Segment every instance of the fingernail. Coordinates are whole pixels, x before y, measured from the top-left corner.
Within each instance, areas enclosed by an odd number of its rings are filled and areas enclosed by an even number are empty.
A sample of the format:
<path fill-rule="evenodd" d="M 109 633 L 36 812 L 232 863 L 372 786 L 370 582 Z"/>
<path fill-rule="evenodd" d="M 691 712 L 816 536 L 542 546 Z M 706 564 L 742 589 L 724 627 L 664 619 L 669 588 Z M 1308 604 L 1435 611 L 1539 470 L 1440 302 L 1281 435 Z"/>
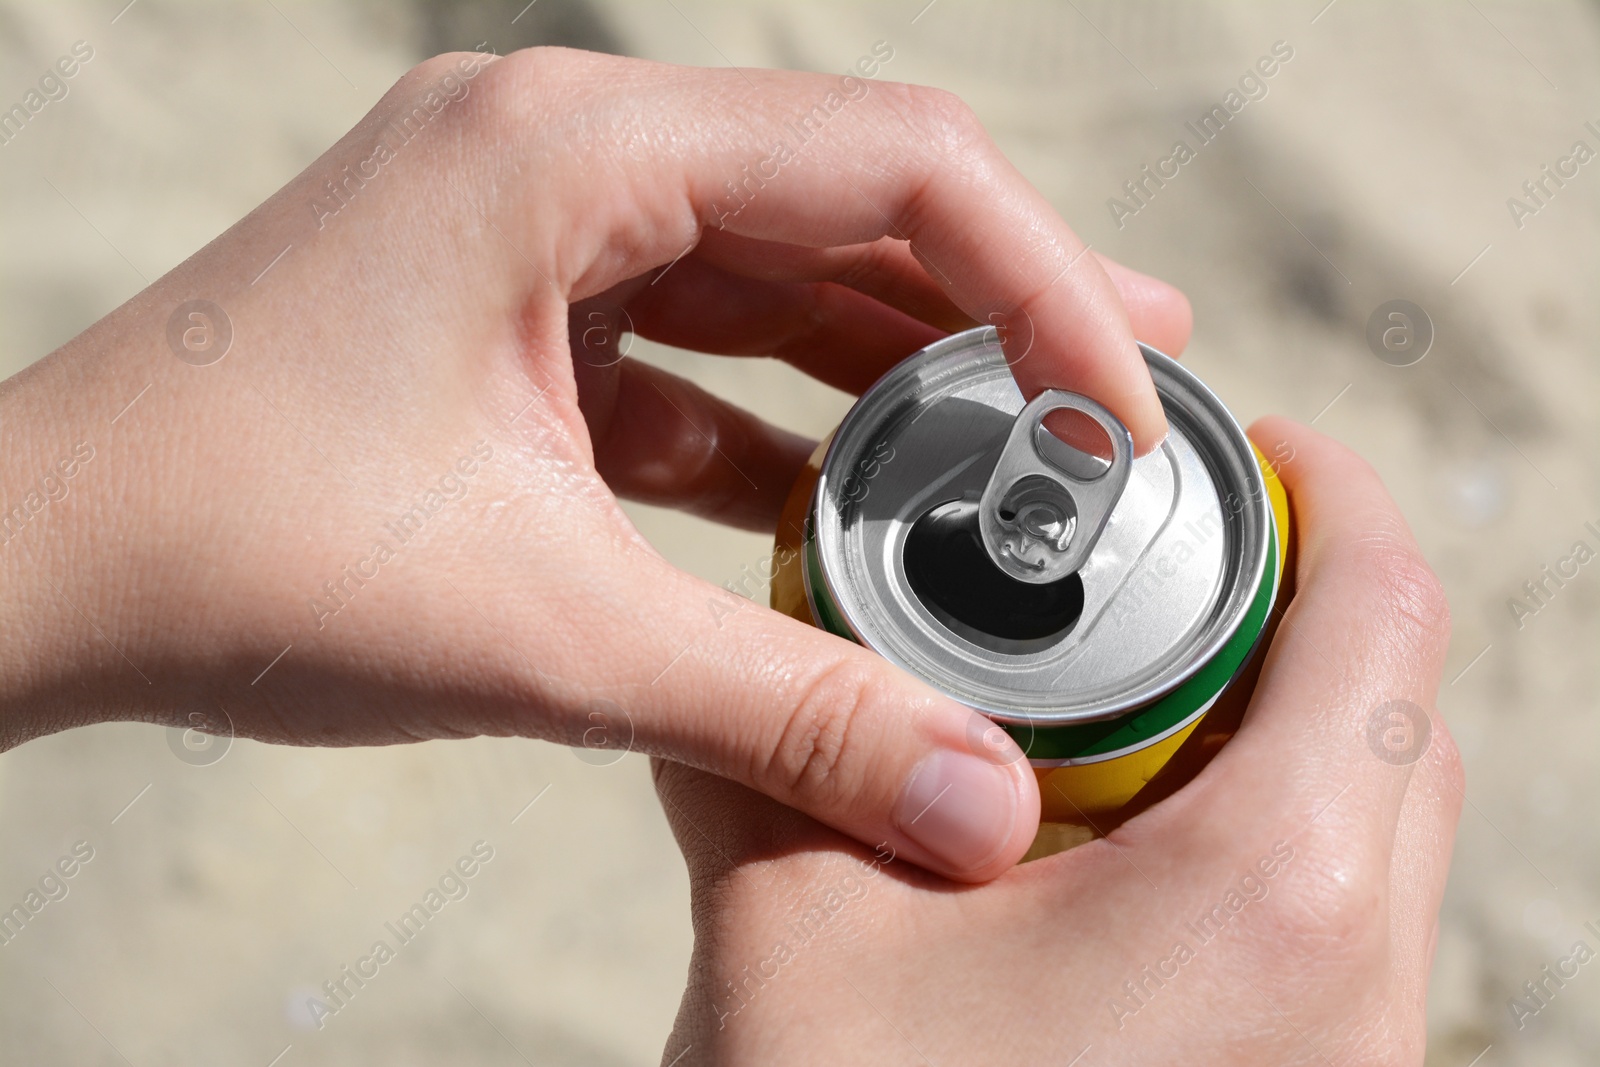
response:
<path fill-rule="evenodd" d="M 929 755 L 916 767 L 898 803 L 893 818 L 898 830 L 956 871 L 973 871 L 992 861 L 1009 841 L 1016 822 L 1018 803 L 1011 771 L 972 755 L 945 750 Z"/>

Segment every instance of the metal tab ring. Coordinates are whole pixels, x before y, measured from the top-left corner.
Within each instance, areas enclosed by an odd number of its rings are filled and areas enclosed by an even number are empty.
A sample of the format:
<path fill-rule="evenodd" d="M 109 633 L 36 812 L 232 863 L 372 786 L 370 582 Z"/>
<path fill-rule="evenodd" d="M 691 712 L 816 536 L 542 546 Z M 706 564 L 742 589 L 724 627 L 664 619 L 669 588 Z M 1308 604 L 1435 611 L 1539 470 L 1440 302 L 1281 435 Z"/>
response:
<path fill-rule="evenodd" d="M 1129 480 L 1134 451 L 1130 432 L 1108 409 L 1088 397 L 1059 390 L 1047 390 L 1028 403 L 1016 418 L 983 493 L 979 509 L 980 534 L 989 558 L 1010 577 L 1031 584 L 1047 584 L 1078 571 L 1086 562 Z M 1105 460 L 1080 451 L 1050 435 L 1051 445 L 1042 445 L 1043 420 L 1051 411 L 1075 410 L 1093 419 L 1111 440 L 1111 461 L 1095 474 L 1081 474 L 1068 468 L 1105 464 Z"/>

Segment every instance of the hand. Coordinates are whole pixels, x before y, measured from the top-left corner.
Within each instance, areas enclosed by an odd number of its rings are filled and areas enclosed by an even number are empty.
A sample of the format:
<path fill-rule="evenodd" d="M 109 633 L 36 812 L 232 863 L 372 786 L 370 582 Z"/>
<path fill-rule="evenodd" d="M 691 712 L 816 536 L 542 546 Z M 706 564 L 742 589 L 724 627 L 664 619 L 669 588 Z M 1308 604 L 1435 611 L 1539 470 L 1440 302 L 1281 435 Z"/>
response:
<path fill-rule="evenodd" d="M 488 733 L 652 751 L 738 781 L 864 841 L 892 840 L 901 858 L 968 880 L 994 877 L 1027 848 L 1038 812 L 1032 775 L 973 756 L 965 740 L 973 715 L 860 649 L 671 569 L 618 510 L 616 496 L 672 505 L 750 528 L 767 530 L 812 444 L 720 402 L 686 382 L 615 354 L 622 329 L 713 353 L 775 355 L 828 382 L 855 390 L 948 328 L 997 322 L 1026 392 L 1057 385 L 1093 394 L 1119 413 L 1146 450 L 1163 434 L 1162 413 L 1132 337 L 1179 349 L 1188 332 L 1188 306 L 1172 288 L 1098 260 L 1000 155 L 965 108 L 944 93 L 865 80 L 776 72 L 687 69 L 560 50 L 442 57 L 416 67 L 342 141 L 249 217 L 58 352 L 7 384 L 0 400 L 4 502 L 0 741 L 115 717 L 209 727 L 283 743 L 353 745 Z M 947 785 L 963 818 L 898 828 Z M 781 164 L 768 157 L 800 116 L 817 129 Z"/>
<path fill-rule="evenodd" d="M 658 759 L 656 782 L 690 870 L 696 937 L 689 984 L 664 1061 L 689 1050 L 681 1062 L 1234 1065 L 1421 1064 L 1424 1038 L 1424 1001 L 1462 785 L 1457 753 L 1433 705 L 1447 644 L 1448 614 L 1438 585 L 1372 470 L 1349 452 L 1303 427 L 1273 418 L 1251 429 L 1269 455 L 1286 441 L 1293 457 L 1281 470 L 1297 520 L 1298 593 L 1287 608 L 1240 732 L 1189 786 L 1099 840 L 1013 869 L 986 886 L 956 886 L 901 863 L 890 844 L 874 852 L 737 785 Z M 1389 718 L 1391 700 L 1418 704 L 1414 721 Z"/>

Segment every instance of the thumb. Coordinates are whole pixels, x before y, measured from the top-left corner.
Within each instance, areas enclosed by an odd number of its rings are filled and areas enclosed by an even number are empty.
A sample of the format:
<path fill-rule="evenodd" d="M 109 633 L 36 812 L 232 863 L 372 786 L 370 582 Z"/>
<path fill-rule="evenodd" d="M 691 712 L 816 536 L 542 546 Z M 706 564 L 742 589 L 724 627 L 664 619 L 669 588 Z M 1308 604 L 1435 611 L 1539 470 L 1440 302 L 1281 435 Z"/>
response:
<path fill-rule="evenodd" d="M 1016 743 L 984 717 L 937 692 L 866 649 L 801 623 L 652 560 L 632 584 L 631 618 L 655 621 L 629 635 L 629 660 L 649 672 L 649 683 L 627 687 L 637 747 L 746 785 L 874 847 L 888 841 L 898 856 L 955 880 L 990 880 L 1014 864 L 1029 847 L 1038 826 L 1039 800 L 1035 776 Z"/>

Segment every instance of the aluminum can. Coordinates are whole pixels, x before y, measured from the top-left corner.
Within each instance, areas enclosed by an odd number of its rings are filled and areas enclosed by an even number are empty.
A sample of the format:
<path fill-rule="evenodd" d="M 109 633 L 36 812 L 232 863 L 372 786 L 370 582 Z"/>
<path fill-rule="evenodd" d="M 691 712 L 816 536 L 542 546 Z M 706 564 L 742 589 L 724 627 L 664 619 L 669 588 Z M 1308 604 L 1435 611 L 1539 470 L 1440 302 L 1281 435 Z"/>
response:
<path fill-rule="evenodd" d="M 1024 404 L 992 327 L 950 335 L 904 360 L 865 392 L 795 483 L 777 533 L 771 602 L 780 611 L 864 645 L 982 714 L 1016 740 L 1041 782 L 1044 852 L 1104 832 L 1192 779 L 1237 727 L 1273 625 L 1289 542 L 1289 506 L 1274 463 L 1257 450 L 1218 398 L 1176 360 L 1140 345 L 1171 427 L 1160 448 L 1136 460 L 1122 425 L 1089 399 L 1057 392 Z M 1098 421 L 1110 446 L 1071 448 L 1042 425 L 1047 411 L 1072 407 Z M 993 737 L 971 739 L 993 751 Z"/>

